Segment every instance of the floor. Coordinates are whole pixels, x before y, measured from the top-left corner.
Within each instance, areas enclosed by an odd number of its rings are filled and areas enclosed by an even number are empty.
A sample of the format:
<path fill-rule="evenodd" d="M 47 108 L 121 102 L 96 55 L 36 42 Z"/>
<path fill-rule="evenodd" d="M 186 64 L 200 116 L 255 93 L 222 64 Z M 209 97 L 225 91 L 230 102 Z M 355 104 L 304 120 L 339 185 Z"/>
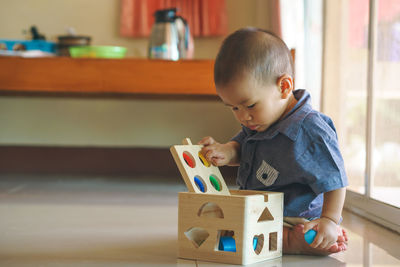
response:
<path fill-rule="evenodd" d="M 178 259 L 176 255 L 177 245 L 177 192 L 186 191 L 183 182 L 178 178 L 162 177 L 85 177 L 48 175 L 36 176 L 0 175 L 0 266 L 17 266 L 21 267 L 36 266 L 130 266 L 228 266 L 222 264 Z M 277 260 L 263 262 L 252 266 L 395 266 L 400 266 L 400 235 L 399 235 L 345 211 L 343 226 L 348 231 L 350 239 L 348 251 L 329 257 L 297 256 L 286 255 Z"/>

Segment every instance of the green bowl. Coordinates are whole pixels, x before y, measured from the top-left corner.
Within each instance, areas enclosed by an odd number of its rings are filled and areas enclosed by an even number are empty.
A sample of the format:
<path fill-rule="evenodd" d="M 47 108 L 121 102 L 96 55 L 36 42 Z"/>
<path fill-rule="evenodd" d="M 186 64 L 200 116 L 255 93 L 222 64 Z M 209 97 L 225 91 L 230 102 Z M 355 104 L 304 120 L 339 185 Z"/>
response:
<path fill-rule="evenodd" d="M 125 47 L 111 46 L 73 46 L 68 49 L 72 58 L 124 58 L 126 54 L 127 50 Z"/>

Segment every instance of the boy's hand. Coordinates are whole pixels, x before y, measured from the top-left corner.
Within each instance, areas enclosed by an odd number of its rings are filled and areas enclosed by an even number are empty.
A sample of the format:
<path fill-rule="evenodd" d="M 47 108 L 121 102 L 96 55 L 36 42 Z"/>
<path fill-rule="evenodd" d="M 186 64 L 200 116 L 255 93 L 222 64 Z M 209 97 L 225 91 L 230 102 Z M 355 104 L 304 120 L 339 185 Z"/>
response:
<path fill-rule="evenodd" d="M 231 163 L 233 158 L 235 157 L 236 153 L 235 149 L 231 143 L 223 144 L 221 144 L 217 142 L 211 137 L 205 137 L 197 144 L 201 145 L 205 145 L 204 146 L 201 151 L 201 152 L 208 162 L 209 162 L 215 166 L 222 166 L 227 165 Z"/>
<path fill-rule="evenodd" d="M 317 231 L 317 234 L 314 240 L 310 245 L 312 248 L 328 249 L 337 242 L 338 236 L 338 228 L 336 224 L 331 220 L 327 218 L 323 217 L 322 218 L 316 219 L 307 223 L 304 224 L 304 228 L 303 232 L 306 233 L 308 230 L 313 229 Z"/>

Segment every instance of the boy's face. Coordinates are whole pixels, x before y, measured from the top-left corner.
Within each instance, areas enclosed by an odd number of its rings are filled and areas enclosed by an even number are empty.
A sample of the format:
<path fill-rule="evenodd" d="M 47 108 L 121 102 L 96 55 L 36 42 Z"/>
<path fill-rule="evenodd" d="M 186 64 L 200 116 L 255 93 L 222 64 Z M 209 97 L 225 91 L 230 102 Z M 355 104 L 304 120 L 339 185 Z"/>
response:
<path fill-rule="evenodd" d="M 285 111 L 289 97 L 283 94 L 281 87 L 274 83 L 262 85 L 251 75 L 243 74 L 240 78 L 236 79 L 225 86 L 221 87 L 217 87 L 217 93 L 225 104 L 231 108 L 237 120 L 243 125 L 252 130 L 259 132 L 265 131 L 283 115 Z"/>

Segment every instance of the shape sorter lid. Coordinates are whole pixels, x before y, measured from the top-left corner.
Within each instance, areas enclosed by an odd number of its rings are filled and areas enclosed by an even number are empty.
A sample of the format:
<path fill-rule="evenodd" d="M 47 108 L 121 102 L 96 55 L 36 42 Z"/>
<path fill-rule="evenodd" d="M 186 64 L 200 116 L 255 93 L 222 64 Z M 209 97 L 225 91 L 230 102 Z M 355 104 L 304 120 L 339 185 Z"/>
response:
<path fill-rule="evenodd" d="M 203 146 L 201 145 L 193 145 L 188 137 L 182 141 L 183 145 L 175 145 L 170 148 L 171 153 L 176 163 L 189 192 L 204 194 L 211 194 L 230 195 L 229 190 L 220 172 L 218 167 L 214 166 L 207 161 L 200 152 Z"/>

